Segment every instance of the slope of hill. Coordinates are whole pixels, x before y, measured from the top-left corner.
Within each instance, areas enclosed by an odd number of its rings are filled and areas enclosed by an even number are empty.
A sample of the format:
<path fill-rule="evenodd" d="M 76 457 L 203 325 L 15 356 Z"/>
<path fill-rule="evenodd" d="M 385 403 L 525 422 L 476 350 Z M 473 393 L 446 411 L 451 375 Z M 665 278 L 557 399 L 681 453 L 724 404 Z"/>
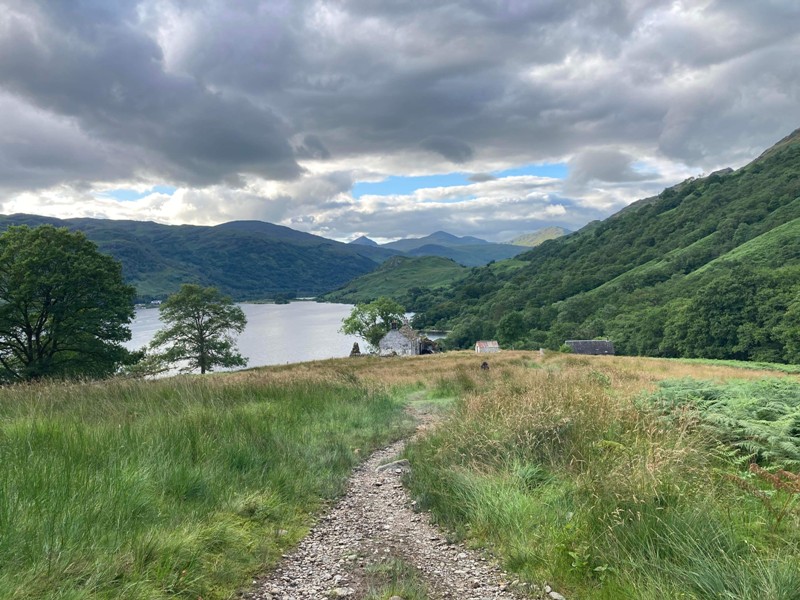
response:
<path fill-rule="evenodd" d="M 416 257 L 395 256 L 384 262 L 377 270 L 357 278 L 341 288 L 324 295 L 323 299 L 331 302 L 358 303 L 370 302 L 382 296 L 394 298 L 410 309 L 416 297 L 426 290 L 432 290 L 446 286 L 464 277 L 469 270 L 450 259 L 432 256 Z"/>
<path fill-rule="evenodd" d="M 553 227 L 548 227 L 536 230 L 530 233 L 521 235 L 507 242 L 508 244 L 529 247 L 535 247 L 548 240 L 553 239 L 557 239 L 571 232 L 563 227 Z"/>
<path fill-rule="evenodd" d="M 476 339 L 497 337 L 507 345 L 558 347 L 567 338 L 611 337 L 619 351 L 632 354 L 793 361 L 800 359 L 800 245 L 796 219 L 800 218 L 800 132 L 795 132 L 745 167 L 686 181 L 601 222 L 592 223 L 578 232 L 550 242 L 517 257 L 526 266 L 509 272 L 480 268 L 448 290 L 442 291 L 417 320 L 422 324 L 454 329 L 450 343 L 464 348 Z"/>
<path fill-rule="evenodd" d="M 162 297 L 176 291 L 182 283 L 191 282 L 214 286 L 238 300 L 257 299 L 282 294 L 314 295 L 330 291 L 354 278 L 374 270 L 380 262 L 398 253 L 387 249 L 345 244 L 280 226 L 257 221 L 232 222 L 213 227 L 163 225 L 149 222 L 90 219 L 60 219 L 19 214 L 0 217 L 0 229 L 21 224 L 35 226 L 46 223 L 83 231 L 101 250 L 121 261 L 126 279 L 135 286 L 141 299 Z"/>
<path fill-rule="evenodd" d="M 467 245 L 452 247 L 448 247 L 432 244 L 425 245 L 406 252 L 412 256 L 434 256 L 451 259 L 461 265 L 469 267 L 484 266 L 490 262 L 512 258 L 525 251 L 525 247 L 487 243 L 483 245 Z"/>

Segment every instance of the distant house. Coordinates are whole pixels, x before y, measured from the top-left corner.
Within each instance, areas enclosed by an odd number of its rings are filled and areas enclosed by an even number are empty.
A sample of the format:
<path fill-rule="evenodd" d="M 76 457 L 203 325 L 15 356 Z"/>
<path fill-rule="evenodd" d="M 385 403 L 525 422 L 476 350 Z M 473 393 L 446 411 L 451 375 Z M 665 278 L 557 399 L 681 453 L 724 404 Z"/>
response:
<path fill-rule="evenodd" d="M 397 324 L 393 322 L 392 329 L 379 341 L 379 352 L 381 356 L 399 355 L 402 356 L 419 355 L 421 342 L 419 336 L 411 327 L 406 324 L 398 328 Z"/>
<path fill-rule="evenodd" d="M 476 353 L 495 353 L 500 351 L 499 345 L 497 341 L 492 340 L 490 341 L 477 341 L 475 345 L 475 349 Z"/>
<path fill-rule="evenodd" d="M 614 355 L 615 353 L 613 343 L 607 340 L 568 340 L 564 343 L 571 348 L 574 353 L 588 355 Z"/>

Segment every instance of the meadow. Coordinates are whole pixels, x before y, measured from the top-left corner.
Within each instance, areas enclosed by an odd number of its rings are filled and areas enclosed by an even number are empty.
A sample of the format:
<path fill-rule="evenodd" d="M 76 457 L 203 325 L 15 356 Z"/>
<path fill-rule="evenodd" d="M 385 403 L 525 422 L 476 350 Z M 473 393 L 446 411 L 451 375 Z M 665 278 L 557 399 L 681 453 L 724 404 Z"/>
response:
<path fill-rule="evenodd" d="M 624 357 L 584 357 L 554 353 L 506 352 L 489 357 L 490 370 L 479 369 L 482 359 L 467 351 L 429 357 L 343 359 L 149 382 L 123 380 L 100 383 L 27 385 L 0 390 L 0 597 L 17 599 L 160 598 L 232 598 L 301 538 L 327 504 L 341 494 L 349 470 L 371 450 L 408 433 L 412 427 L 402 407 L 410 401 L 441 410 L 442 422 L 406 449 L 413 468 L 407 482 L 420 505 L 431 510 L 450 537 L 487 549 L 521 581 L 550 584 L 569 598 L 598 599 L 800 598 L 800 487 L 795 460 L 800 422 L 800 384 L 794 374 L 722 364 Z M 426 589 L 401 562 L 391 562 L 374 567 L 371 598 L 384 599 L 398 590 L 423 599 Z"/>
<path fill-rule="evenodd" d="M 541 360 L 518 359 L 492 369 L 490 378 L 463 371 L 441 378 L 438 393 L 455 397 L 452 419 L 406 451 L 414 469 L 409 483 L 416 497 L 456 538 L 491 549 L 507 569 L 525 581 L 541 585 L 548 582 L 570 599 L 800 599 L 800 478 L 797 474 L 798 414 L 800 387 L 796 378 L 728 366 L 629 358 L 561 356 L 552 354 Z"/>
<path fill-rule="evenodd" d="M 155 599 L 160 598 L 229 598 L 305 534 L 314 514 L 340 493 L 351 468 L 375 447 L 403 434 L 408 426 L 399 401 L 385 392 L 360 385 L 356 380 L 333 373 L 324 377 L 278 383 L 224 377 L 179 377 L 155 382 L 115 381 L 104 383 L 29 385 L 0 389 L 0 599 L 78 599 L 91 598 Z"/>

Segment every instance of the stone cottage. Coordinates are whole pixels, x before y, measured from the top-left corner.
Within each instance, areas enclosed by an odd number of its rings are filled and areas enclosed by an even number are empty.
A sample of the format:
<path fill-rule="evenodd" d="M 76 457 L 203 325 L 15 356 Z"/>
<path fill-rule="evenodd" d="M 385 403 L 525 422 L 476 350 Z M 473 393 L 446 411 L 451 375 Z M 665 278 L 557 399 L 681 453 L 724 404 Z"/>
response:
<path fill-rule="evenodd" d="M 418 335 L 409 325 L 405 324 L 398 328 L 397 324 L 393 322 L 392 329 L 379 341 L 379 355 L 384 356 L 397 355 L 401 356 L 420 355 L 420 339 Z"/>

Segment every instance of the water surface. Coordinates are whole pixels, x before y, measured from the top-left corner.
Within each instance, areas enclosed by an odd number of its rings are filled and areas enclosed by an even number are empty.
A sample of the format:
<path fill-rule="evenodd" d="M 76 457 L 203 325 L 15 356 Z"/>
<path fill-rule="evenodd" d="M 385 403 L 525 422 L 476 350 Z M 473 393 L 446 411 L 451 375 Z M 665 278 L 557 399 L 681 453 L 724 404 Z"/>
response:
<path fill-rule="evenodd" d="M 350 314 L 353 305 L 309 302 L 293 302 L 285 305 L 265 304 L 240 304 L 247 318 L 247 328 L 237 339 L 239 352 L 249 359 L 248 367 L 293 363 L 348 356 L 354 342 L 359 342 L 361 349 L 365 351 L 365 342 L 354 336 L 344 335 L 338 332 L 343 318 Z M 158 310 L 154 308 L 138 309 L 131 325 L 132 339 L 125 345 L 130 349 L 137 349 L 148 344 L 152 339 L 156 331 L 162 327 Z"/>

